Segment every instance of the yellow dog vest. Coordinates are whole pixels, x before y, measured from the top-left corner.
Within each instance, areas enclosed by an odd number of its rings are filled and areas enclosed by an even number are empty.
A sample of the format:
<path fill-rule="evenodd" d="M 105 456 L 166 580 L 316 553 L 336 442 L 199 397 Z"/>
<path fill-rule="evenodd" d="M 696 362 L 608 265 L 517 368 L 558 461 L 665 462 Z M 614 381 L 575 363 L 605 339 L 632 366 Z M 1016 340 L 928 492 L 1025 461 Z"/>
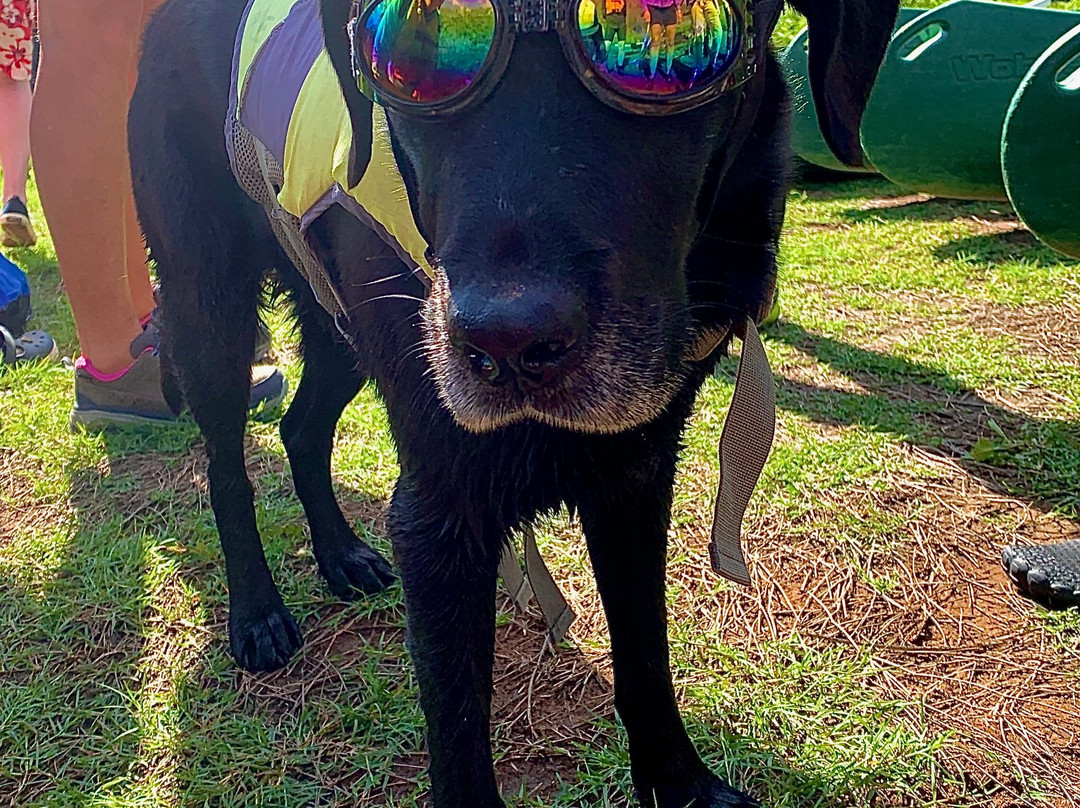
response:
<path fill-rule="evenodd" d="M 338 79 L 324 46 L 318 0 L 249 0 L 236 36 L 226 138 L 232 169 L 242 187 L 267 209 L 279 239 L 304 273 L 312 256 L 296 255 L 305 250 L 304 238 L 309 225 L 332 205 L 341 205 L 382 236 L 408 264 L 431 274 L 426 258 L 427 246 L 414 221 L 407 192 L 391 148 L 385 113 L 380 106 L 373 106 L 371 131 L 359 136 L 371 138 L 371 160 L 357 185 L 348 187 L 348 161 L 353 138 L 351 122 Z"/>

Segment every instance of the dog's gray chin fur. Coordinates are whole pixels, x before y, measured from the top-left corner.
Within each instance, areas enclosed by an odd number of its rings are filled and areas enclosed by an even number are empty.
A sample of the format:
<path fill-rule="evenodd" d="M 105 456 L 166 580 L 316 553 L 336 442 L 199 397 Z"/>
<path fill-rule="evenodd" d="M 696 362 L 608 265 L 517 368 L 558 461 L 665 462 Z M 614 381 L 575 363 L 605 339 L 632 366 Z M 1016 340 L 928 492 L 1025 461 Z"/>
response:
<path fill-rule="evenodd" d="M 552 387 L 525 394 L 512 385 L 496 389 L 475 377 L 464 357 L 452 347 L 445 328 L 445 314 L 450 292 L 445 274 L 440 272 L 424 305 L 422 323 L 424 347 L 440 398 L 460 427 L 475 433 L 489 432 L 527 420 L 575 432 L 601 434 L 619 433 L 644 425 L 659 416 L 670 403 L 685 378 L 686 364 L 666 360 L 664 351 L 642 347 L 658 345 L 664 337 L 661 313 L 650 324 L 628 312 L 594 328 L 587 359 Z"/>

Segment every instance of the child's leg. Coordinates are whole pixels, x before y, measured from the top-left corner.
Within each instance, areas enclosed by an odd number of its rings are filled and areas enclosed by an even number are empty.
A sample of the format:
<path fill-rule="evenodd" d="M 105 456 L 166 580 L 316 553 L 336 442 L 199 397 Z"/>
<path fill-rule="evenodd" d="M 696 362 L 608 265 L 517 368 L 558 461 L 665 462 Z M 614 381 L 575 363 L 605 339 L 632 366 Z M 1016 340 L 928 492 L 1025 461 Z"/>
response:
<path fill-rule="evenodd" d="M 650 67 L 649 72 L 650 76 L 655 75 L 657 69 L 662 41 L 665 35 L 665 27 L 657 23 L 650 25 L 650 59 L 649 63 Z"/>
<path fill-rule="evenodd" d="M 32 96 L 28 80 L 15 80 L 0 72 L 0 167 L 3 171 L 3 194 L 0 204 L 16 196 L 25 201 L 30 157 L 29 122 Z"/>

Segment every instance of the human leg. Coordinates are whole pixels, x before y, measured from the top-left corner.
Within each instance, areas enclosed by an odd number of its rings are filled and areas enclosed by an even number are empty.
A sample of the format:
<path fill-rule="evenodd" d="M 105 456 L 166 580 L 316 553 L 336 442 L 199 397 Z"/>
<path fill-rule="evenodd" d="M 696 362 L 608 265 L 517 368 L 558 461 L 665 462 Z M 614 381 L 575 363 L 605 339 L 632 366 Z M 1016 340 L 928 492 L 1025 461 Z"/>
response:
<path fill-rule="evenodd" d="M 143 323 L 156 306 L 152 283 L 150 277 L 145 244 L 136 213 L 133 195 L 129 192 L 126 197 L 125 216 L 126 263 L 128 283 L 134 310 Z M 140 32 L 144 29 L 151 15 L 165 0 L 142 0 L 142 12 L 138 28 Z M 138 75 L 138 49 L 134 58 L 130 63 L 129 81 L 129 99 L 134 90 Z"/>
<path fill-rule="evenodd" d="M 36 243 L 36 237 L 25 204 L 27 197 L 26 188 L 30 162 L 29 122 L 32 97 L 28 79 L 13 79 L 6 70 L 0 70 L 0 167 L 3 171 L 3 207 L 0 211 L 0 243 L 8 247 L 31 246 Z"/>
<path fill-rule="evenodd" d="M 3 207 L 0 213 L 0 243 L 9 247 L 30 246 L 37 242 L 25 204 L 30 155 L 29 122 L 31 103 L 30 79 L 32 56 L 33 9 L 30 0 L 0 0 L 0 36 L 4 45 L 0 50 L 0 166 L 3 170 Z"/>
<path fill-rule="evenodd" d="M 664 33 L 665 27 L 658 23 L 654 23 L 650 25 L 650 44 L 649 67 L 649 76 L 655 76 L 659 60 L 660 50 Z"/>
<path fill-rule="evenodd" d="M 0 166 L 3 170 L 3 201 L 16 197 L 25 201 L 27 179 L 30 159 L 29 122 L 32 97 L 28 80 L 15 80 L 0 72 Z"/>
<path fill-rule="evenodd" d="M 132 211 L 127 142 L 127 114 L 142 22 L 147 16 L 146 6 L 158 6 L 158 0 L 41 0 L 40 29 L 42 56 L 31 120 L 31 141 L 35 156 L 35 168 L 44 207 L 49 218 L 63 281 L 70 300 L 83 354 L 101 374 L 116 375 L 132 365 L 130 345 L 142 332 L 141 320 L 153 307 L 140 292 L 137 308 L 128 269 L 146 274 L 145 253 Z M 136 267 L 128 266 L 138 256 Z"/>
<path fill-rule="evenodd" d="M 676 33 L 676 25 L 672 24 L 664 27 L 663 34 L 666 53 L 666 62 L 665 73 L 670 76 L 674 57 Z"/>

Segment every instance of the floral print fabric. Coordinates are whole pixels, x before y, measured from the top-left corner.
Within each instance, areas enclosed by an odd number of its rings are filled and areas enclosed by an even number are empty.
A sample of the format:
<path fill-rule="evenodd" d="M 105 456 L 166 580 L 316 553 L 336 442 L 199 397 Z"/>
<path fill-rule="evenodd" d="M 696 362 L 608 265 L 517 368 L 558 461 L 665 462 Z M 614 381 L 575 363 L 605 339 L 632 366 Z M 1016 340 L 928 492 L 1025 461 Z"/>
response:
<path fill-rule="evenodd" d="M 15 80 L 29 80 L 31 72 L 33 26 L 34 22 L 34 0 L 0 0 L 0 71 L 9 78 Z"/>

